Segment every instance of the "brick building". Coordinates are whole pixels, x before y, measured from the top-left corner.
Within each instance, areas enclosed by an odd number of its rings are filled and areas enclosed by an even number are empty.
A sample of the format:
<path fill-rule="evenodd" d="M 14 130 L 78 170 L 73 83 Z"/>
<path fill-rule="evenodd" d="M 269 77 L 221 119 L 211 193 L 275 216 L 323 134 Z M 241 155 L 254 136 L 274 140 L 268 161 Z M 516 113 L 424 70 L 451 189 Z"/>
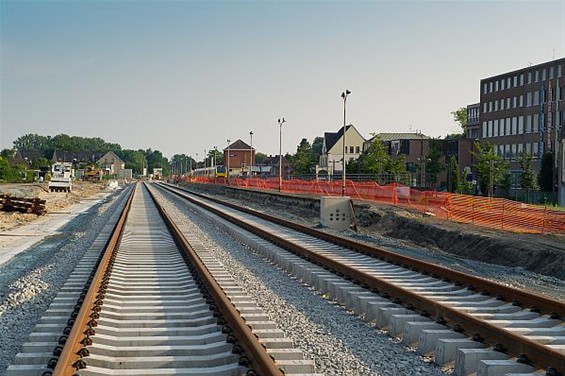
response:
<path fill-rule="evenodd" d="M 565 85 L 565 57 L 536 65 L 482 79 L 480 83 L 480 103 L 468 106 L 468 113 L 467 138 L 480 140 L 481 144 L 487 142 L 494 146 L 495 152 L 509 162 L 513 188 L 519 188 L 519 177 L 521 173 L 517 160 L 522 152 L 532 153 L 535 171 L 539 172 L 541 158 L 544 152 L 555 152 L 564 135 L 562 131 L 564 120 L 565 96 L 563 89 Z"/>

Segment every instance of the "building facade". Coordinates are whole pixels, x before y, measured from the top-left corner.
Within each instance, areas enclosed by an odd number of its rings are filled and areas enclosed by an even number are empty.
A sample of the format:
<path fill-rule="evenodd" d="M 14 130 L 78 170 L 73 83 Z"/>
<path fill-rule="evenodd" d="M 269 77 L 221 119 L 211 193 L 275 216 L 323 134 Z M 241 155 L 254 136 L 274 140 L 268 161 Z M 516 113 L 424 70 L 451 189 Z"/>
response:
<path fill-rule="evenodd" d="M 255 161 L 255 149 L 241 140 L 238 139 L 223 150 L 223 160 L 226 166 L 229 166 L 229 172 L 230 176 L 237 175 L 243 176 L 249 174 L 251 170 L 250 166 L 253 166 Z"/>
<path fill-rule="evenodd" d="M 323 144 L 318 166 L 316 166 L 316 173 L 324 171 L 331 175 L 335 173 L 341 174 L 343 171 L 343 158 L 347 164 L 349 161 L 358 159 L 363 151 L 363 146 L 366 140 L 352 124 L 345 127 L 345 157 L 344 159 L 343 144 L 344 126 L 337 132 L 325 132 Z"/>

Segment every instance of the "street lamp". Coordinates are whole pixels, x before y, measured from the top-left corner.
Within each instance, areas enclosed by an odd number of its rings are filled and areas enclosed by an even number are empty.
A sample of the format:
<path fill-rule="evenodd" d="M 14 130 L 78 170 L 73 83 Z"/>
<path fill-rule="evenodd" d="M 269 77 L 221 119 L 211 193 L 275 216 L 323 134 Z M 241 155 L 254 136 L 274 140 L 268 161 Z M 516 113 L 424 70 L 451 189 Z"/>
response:
<path fill-rule="evenodd" d="M 253 174 L 253 131 L 251 131 L 250 133 L 249 131 L 249 136 L 251 139 L 251 144 L 249 147 L 251 148 L 249 158 L 251 161 L 251 163 L 249 163 L 249 176 L 252 176 Z"/>
<path fill-rule="evenodd" d="M 197 169 L 198 167 L 198 152 L 196 152 L 196 160 L 195 163 Z"/>
<path fill-rule="evenodd" d="M 342 149 L 343 153 L 342 166 L 342 196 L 345 196 L 346 186 L 346 161 L 345 157 L 346 149 L 346 102 L 347 98 L 352 91 L 346 90 L 340 95 L 343 99 L 343 136 Z"/>
<path fill-rule="evenodd" d="M 206 159 L 207 159 L 206 149 L 204 149 L 204 156 L 203 154 L 204 162 L 204 168 L 206 168 L 207 167 L 207 163 Z"/>
<path fill-rule="evenodd" d="M 216 167 L 216 160 L 217 146 L 214 146 L 213 162 L 214 167 Z"/>
<path fill-rule="evenodd" d="M 283 117 L 282 119 L 278 119 L 279 129 L 279 192 L 283 191 L 282 190 L 282 126 L 284 122 L 285 124 L 285 120 Z"/>
<path fill-rule="evenodd" d="M 231 140 L 229 139 L 227 139 L 227 177 L 229 180 L 230 172 L 230 146 Z"/>

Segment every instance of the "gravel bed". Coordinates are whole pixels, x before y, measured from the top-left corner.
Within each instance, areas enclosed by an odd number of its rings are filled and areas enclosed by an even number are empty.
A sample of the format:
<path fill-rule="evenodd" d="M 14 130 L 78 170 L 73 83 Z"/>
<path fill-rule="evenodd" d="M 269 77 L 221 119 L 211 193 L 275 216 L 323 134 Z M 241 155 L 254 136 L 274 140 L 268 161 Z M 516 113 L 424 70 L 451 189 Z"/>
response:
<path fill-rule="evenodd" d="M 540 294 L 552 299 L 565 301 L 563 294 L 565 290 L 565 280 L 532 272 L 519 267 L 511 267 L 472 260 L 431 247 L 426 248 L 414 245 L 407 241 L 383 236 L 374 232 L 370 232 L 362 228 L 357 232 L 348 230 L 341 232 L 325 228 L 323 231 L 373 245 L 389 251 L 447 267 L 451 269 L 473 275 L 509 286 L 522 289 L 536 294 Z M 278 209 L 267 208 L 263 205 L 254 204 L 247 201 L 230 198 L 228 200 L 240 205 L 310 227 L 315 227 L 319 226 L 319 220 L 303 217 Z M 218 199 L 226 200 L 226 196 L 222 196 Z"/>
<path fill-rule="evenodd" d="M 61 235 L 48 238 L 40 242 L 14 257 L 6 263 L 0 266 L 0 375 L 4 374 L 6 370 L 27 339 L 33 328 L 50 304 L 74 268 L 108 221 L 113 213 L 124 201 L 126 195 L 121 195 L 123 191 L 119 191 L 109 196 L 102 202 L 94 206 L 84 213 L 80 214 L 60 229 Z"/>
<path fill-rule="evenodd" d="M 187 224 L 196 237 L 223 263 L 227 270 L 247 291 L 285 334 L 294 341 L 295 345 L 316 363 L 317 371 L 329 375 L 444 375 L 444 373 L 428 359 L 424 359 L 408 348 L 394 340 L 331 301 L 327 300 L 317 292 L 235 241 L 215 225 L 203 217 L 186 202 L 165 191 L 164 195 L 174 204 L 167 206 L 167 212 L 180 217 L 182 222 Z"/>

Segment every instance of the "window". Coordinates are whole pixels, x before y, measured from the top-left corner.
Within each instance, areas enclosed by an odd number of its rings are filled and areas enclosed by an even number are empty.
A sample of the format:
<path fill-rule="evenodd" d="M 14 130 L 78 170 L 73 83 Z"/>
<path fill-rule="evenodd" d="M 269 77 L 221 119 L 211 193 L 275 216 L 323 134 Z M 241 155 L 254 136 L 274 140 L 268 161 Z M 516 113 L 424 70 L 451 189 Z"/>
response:
<path fill-rule="evenodd" d="M 505 101 L 506 100 L 502 99 L 500 101 L 500 110 L 504 110 L 505 109 L 504 104 L 505 106 Z"/>
<path fill-rule="evenodd" d="M 533 100 L 533 105 L 535 106 L 539 105 L 539 91 L 534 91 Z"/>
<path fill-rule="evenodd" d="M 505 81 L 506 80 L 502 79 L 501 78 L 500 83 L 501 90 L 504 90 L 505 88 Z"/>
<path fill-rule="evenodd" d="M 497 79 L 495 82 L 495 86 L 494 90 L 497 91 L 499 90 L 499 82 Z"/>
<path fill-rule="evenodd" d="M 553 66 L 549 68 L 549 79 L 552 79 L 554 75 L 554 68 Z"/>
<path fill-rule="evenodd" d="M 545 81 L 546 79 L 546 68 L 543 68 L 542 73 L 542 81 Z"/>
<path fill-rule="evenodd" d="M 506 87 L 509 88 L 511 87 L 511 77 L 507 77 L 506 81 L 507 79 Z"/>
<path fill-rule="evenodd" d="M 532 145 L 532 153 L 533 157 L 537 158 L 539 154 L 538 151 L 538 142 L 533 142 Z"/>
<path fill-rule="evenodd" d="M 506 98 L 506 107 L 507 109 L 511 108 L 511 98 Z"/>
<path fill-rule="evenodd" d="M 505 145 L 504 146 L 504 158 L 508 158 L 508 160 L 511 156 L 511 151 L 510 146 L 511 145 L 507 144 Z"/>
<path fill-rule="evenodd" d="M 517 134 L 517 117 L 513 117 L 512 120 L 512 126 L 510 135 L 511 134 Z"/>
<path fill-rule="evenodd" d="M 529 92 L 527 93 L 526 94 L 526 106 L 528 107 L 532 106 L 532 94 L 533 93 Z"/>
<path fill-rule="evenodd" d="M 506 131 L 505 126 L 506 128 L 505 122 L 506 124 L 506 119 L 502 118 L 504 119 L 500 119 L 499 127 L 500 129 L 499 133 L 501 137 L 502 136 L 506 135 Z"/>
<path fill-rule="evenodd" d="M 513 108 L 516 108 L 517 106 L 517 97 L 513 97 L 512 104 L 513 104 Z"/>
<path fill-rule="evenodd" d="M 539 125 L 539 119 L 537 114 L 533 114 L 535 115 L 532 115 L 532 132 L 538 132 L 539 130 L 538 123 Z"/>
<path fill-rule="evenodd" d="M 489 93 L 492 93 L 493 89 L 493 84 L 492 80 L 489 84 Z"/>
<path fill-rule="evenodd" d="M 486 83 L 484 83 L 483 92 L 483 94 L 487 94 L 488 90 L 488 84 Z"/>
<path fill-rule="evenodd" d="M 532 82 L 532 72 L 530 72 L 532 71 L 528 72 L 527 77 L 527 84 L 531 84 Z"/>
<path fill-rule="evenodd" d="M 487 136 L 488 137 L 492 137 L 493 131 L 493 126 L 492 121 L 488 121 Z"/>
<path fill-rule="evenodd" d="M 492 112 L 493 110 L 493 103 L 491 100 L 489 103 L 489 112 Z"/>
<path fill-rule="evenodd" d="M 360 146 L 356 146 L 355 149 L 355 151 L 358 155 L 360 152 Z"/>
<path fill-rule="evenodd" d="M 557 77 L 561 77 L 562 73 L 562 66 L 561 64 L 557 66 Z"/>
<path fill-rule="evenodd" d="M 486 138 L 487 136 L 487 122 L 485 121 L 483 121 L 482 128 L 482 138 Z"/>
<path fill-rule="evenodd" d="M 524 133 L 530 133 L 531 131 L 531 115 L 527 115 L 525 118 L 525 126 Z"/>
<path fill-rule="evenodd" d="M 524 107 L 524 95 L 520 95 L 519 100 L 519 107 Z"/>
<path fill-rule="evenodd" d="M 518 143 L 518 148 L 517 152 L 519 156 L 520 155 L 523 153 L 523 146 L 525 146 L 521 143 L 519 145 Z"/>
<path fill-rule="evenodd" d="M 489 103 L 485 102 L 483 104 L 483 112 L 486 113 L 488 112 L 488 104 Z"/>
<path fill-rule="evenodd" d="M 494 102 L 494 111 L 498 111 L 498 106 L 499 102 L 500 101 L 496 100 Z"/>
<path fill-rule="evenodd" d="M 510 135 L 511 129 L 511 120 L 510 118 L 506 118 L 505 125 L 505 135 Z"/>
<path fill-rule="evenodd" d="M 522 74 L 524 73 L 520 74 L 519 78 L 519 82 L 520 86 L 523 86 L 524 84 L 524 74 Z"/>
<path fill-rule="evenodd" d="M 539 70 L 536 70 L 535 73 L 535 82 L 538 82 L 539 80 Z"/>
<path fill-rule="evenodd" d="M 525 152 L 529 154 L 533 153 L 532 152 L 532 148 L 531 145 L 532 147 L 531 143 L 526 143 L 525 146 Z"/>
<path fill-rule="evenodd" d="M 350 146 L 349 149 L 349 153 L 352 154 L 354 153 L 354 146 Z"/>
<path fill-rule="evenodd" d="M 518 134 L 523 134 L 524 132 L 524 116 L 519 116 L 518 119 Z"/>
<path fill-rule="evenodd" d="M 517 144 L 512 144 L 511 147 L 511 159 L 515 159 L 517 154 Z"/>
<path fill-rule="evenodd" d="M 494 137 L 498 137 L 499 135 L 499 121 L 497 118 L 495 121 L 494 119 L 494 124 L 493 135 Z"/>
<path fill-rule="evenodd" d="M 517 87 L 518 83 L 518 76 L 514 76 L 513 79 L 513 87 Z"/>

